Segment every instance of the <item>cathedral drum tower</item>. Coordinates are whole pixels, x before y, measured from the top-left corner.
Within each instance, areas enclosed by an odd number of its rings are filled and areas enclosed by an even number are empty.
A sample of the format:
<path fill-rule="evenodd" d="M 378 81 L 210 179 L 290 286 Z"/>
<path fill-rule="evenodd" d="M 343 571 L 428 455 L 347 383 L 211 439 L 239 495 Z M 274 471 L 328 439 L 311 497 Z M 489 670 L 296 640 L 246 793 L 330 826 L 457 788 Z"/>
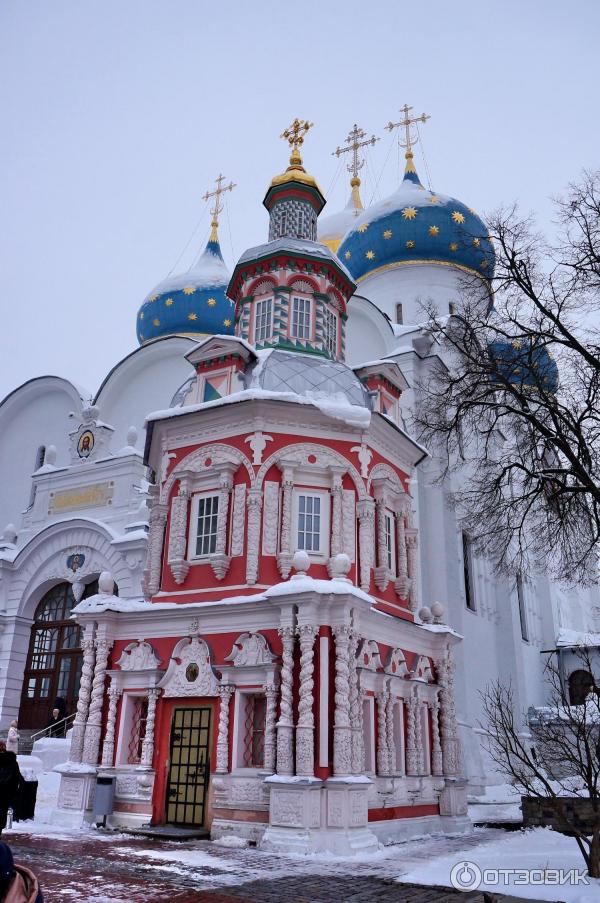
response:
<path fill-rule="evenodd" d="M 453 691 L 453 648 L 460 638 L 445 624 L 442 605 L 423 606 L 419 599 L 418 532 L 414 524 L 409 482 L 426 451 L 403 430 L 398 401 L 407 384 L 395 362 L 381 361 L 349 368 L 344 361 L 347 306 L 356 285 L 334 251 L 317 241 L 317 219 L 326 201 L 316 181 L 303 167 L 300 150 L 311 123 L 297 120 L 282 135 L 292 146 L 289 167 L 273 179 L 263 200 L 270 217 L 268 242 L 245 252 L 236 265 L 226 293 L 235 306 L 235 335 L 215 335 L 198 342 L 186 356 L 197 374 L 178 396 L 179 406 L 149 415 L 145 457 L 154 474 L 144 601 L 112 596 L 110 575 L 102 575 L 99 593 L 81 602 L 74 612 L 84 631 L 84 670 L 70 769 L 64 774 L 59 807 L 64 814 L 81 774 L 116 778 L 116 799 L 112 825 L 166 823 L 210 830 L 212 836 L 241 835 L 267 848 L 302 852 L 326 850 L 345 855 L 376 848 L 378 842 L 439 830 L 457 831 L 467 824 Z M 81 804 L 90 807 L 90 777 Z"/>

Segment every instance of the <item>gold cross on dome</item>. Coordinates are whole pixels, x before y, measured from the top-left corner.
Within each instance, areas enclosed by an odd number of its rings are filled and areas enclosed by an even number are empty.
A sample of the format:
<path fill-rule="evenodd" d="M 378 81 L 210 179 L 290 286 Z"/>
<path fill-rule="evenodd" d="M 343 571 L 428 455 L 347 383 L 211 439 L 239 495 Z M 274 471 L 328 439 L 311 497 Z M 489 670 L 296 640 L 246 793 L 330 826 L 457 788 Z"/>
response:
<path fill-rule="evenodd" d="M 231 181 L 228 185 L 223 185 L 225 178 L 221 173 L 215 180 L 217 188 L 211 192 L 207 191 L 203 196 L 203 200 L 207 202 L 212 198 L 216 199 L 210 212 L 212 217 L 211 226 L 211 232 L 210 241 L 217 241 L 217 230 L 219 222 L 219 216 L 223 209 L 223 204 L 220 197 L 225 193 L 233 190 L 237 185 Z"/>
<path fill-rule="evenodd" d="M 406 156 L 412 155 L 412 146 L 418 142 L 418 133 L 415 137 L 411 132 L 411 126 L 416 125 L 420 122 L 425 123 L 431 116 L 424 114 L 413 118 L 409 115 L 414 108 L 405 104 L 399 111 L 404 114 L 404 118 L 397 122 L 390 121 L 385 127 L 390 132 L 397 128 L 405 128 L 405 138 L 403 142 L 399 137 L 399 144 L 406 148 Z"/>
<path fill-rule="evenodd" d="M 290 127 L 284 130 L 280 137 L 283 139 L 288 141 L 293 152 L 297 152 L 298 148 L 302 146 L 306 133 L 312 128 L 314 124 L 306 120 L 302 120 L 295 118 Z"/>
<path fill-rule="evenodd" d="M 355 123 L 344 143 L 348 146 L 343 147 L 339 147 L 331 154 L 338 157 L 347 152 L 352 152 L 352 157 L 351 161 L 347 166 L 347 170 L 352 174 L 354 183 L 358 178 L 358 172 L 363 168 L 365 160 L 359 158 L 359 150 L 370 145 L 374 145 L 379 138 L 373 136 L 365 140 L 366 136 L 366 132 Z"/>

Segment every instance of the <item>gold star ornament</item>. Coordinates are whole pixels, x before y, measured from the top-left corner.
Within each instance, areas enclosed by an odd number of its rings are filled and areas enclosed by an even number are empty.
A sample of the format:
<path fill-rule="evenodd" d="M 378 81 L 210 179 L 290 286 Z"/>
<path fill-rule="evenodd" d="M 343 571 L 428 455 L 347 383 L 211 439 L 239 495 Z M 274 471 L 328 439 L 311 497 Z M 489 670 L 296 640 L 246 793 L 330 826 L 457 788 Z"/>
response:
<path fill-rule="evenodd" d="M 144 318 L 144 311 L 141 311 L 139 314 L 139 319 L 143 320 Z"/>
<path fill-rule="evenodd" d="M 186 295 L 192 295 L 196 290 L 196 288 L 192 286 L 187 286 L 183 288 L 183 293 Z"/>
<path fill-rule="evenodd" d="M 473 245 L 477 248 L 479 248 L 481 243 L 479 238 L 475 237 L 473 240 Z"/>
<path fill-rule="evenodd" d="M 368 250 L 365 255 L 367 259 L 371 260 L 374 259 L 375 255 L 373 250 Z"/>
<path fill-rule="evenodd" d="M 191 312 L 188 316 L 188 320 L 193 321 L 194 321 L 197 319 L 197 315 L 195 312 Z"/>
<path fill-rule="evenodd" d="M 449 244 L 450 251 L 455 252 L 458 250 L 458 244 L 455 242 L 453 242 Z"/>
<path fill-rule="evenodd" d="M 402 210 L 402 217 L 408 220 L 412 220 L 416 218 L 417 212 L 416 208 L 412 207 L 407 207 Z"/>
<path fill-rule="evenodd" d="M 156 319 L 153 320 L 153 324 L 156 328 L 157 327 L 160 325 L 160 320 L 156 318 Z"/>
<path fill-rule="evenodd" d="M 465 222 L 465 218 L 463 214 L 457 211 L 453 211 L 452 215 L 452 219 L 455 223 L 459 224 L 463 224 Z"/>
<path fill-rule="evenodd" d="M 368 223 L 364 223 L 359 226 L 357 231 L 361 233 L 365 233 L 370 225 Z"/>
<path fill-rule="evenodd" d="M 429 199 L 430 203 L 434 204 L 440 202 L 440 198 L 434 194 L 433 193 Z"/>
<path fill-rule="evenodd" d="M 172 306 L 174 302 L 173 303 L 173 299 L 169 297 L 165 301 L 165 305 L 168 307 Z"/>
<path fill-rule="evenodd" d="M 348 250 L 347 250 L 344 255 L 346 260 L 349 260 L 351 257 L 351 252 Z"/>
<path fill-rule="evenodd" d="M 383 238 L 387 240 L 389 240 L 392 236 L 392 230 L 388 230 L 390 229 L 383 231 Z"/>
<path fill-rule="evenodd" d="M 435 225 L 431 225 L 433 226 L 430 226 L 428 231 L 430 236 L 437 236 L 439 233 L 439 227 Z"/>
<path fill-rule="evenodd" d="M 152 294 L 148 299 L 148 301 L 152 302 L 158 299 L 159 295 L 160 294 Z"/>
<path fill-rule="evenodd" d="M 223 321 L 223 325 L 226 327 L 230 327 L 231 325 L 231 321 L 230 319 L 226 319 Z"/>
<path fill-rule="evenodd" d="M 213 307 L 216 305 L 216 300 L 213 298 L 209 298 L 207 301 L 208 306 Z"/>
<path fill-rule="evenodd" d="M 412 240 L 408 240 L 406 243 L 406 247 L 409 249 L 413 249 L 415 246 L 415 242 Z"/>

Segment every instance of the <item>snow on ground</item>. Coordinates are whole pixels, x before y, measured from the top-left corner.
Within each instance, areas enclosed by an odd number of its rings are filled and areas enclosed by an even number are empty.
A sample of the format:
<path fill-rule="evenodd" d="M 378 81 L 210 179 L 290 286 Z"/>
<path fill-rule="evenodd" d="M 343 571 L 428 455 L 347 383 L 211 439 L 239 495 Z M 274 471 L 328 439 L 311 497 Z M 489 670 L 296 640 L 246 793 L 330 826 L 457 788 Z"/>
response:
<path fill-rule="evenodd" d="M 475 824 L 490 823 L 521 823 L 522 819 L 520 792 L 510 782 L 497 785 L 491 785 L 486 788 L 485 793 L 469 799 L 468 815 Z"/>
<path fill-rule="evenodd" d="M 563 903 L 597 903 L 600 899 L 600 880 L 586 879 L 587 883 L 566 883 L 557 885 L 558 876 L 554 877 L 549 871 L 543 876 L 539 873 L 548 870 L 573 870 L 577 873 L 585 873 L 584 862 L 575 840 L 545 828 L 505 833 L 499 831 L 497 838 L 474 847 L 433 858 L 401 875 L 397 880 L 406 883 L 452 886 L 451 875 L 453 868 L 458 867 L 462 872 L 462 863 L 466 864 L 463 880 L 466 884 L 474 873 L 472 864 L 483 872 L 483 882 L 469 888 L 514 895 L 519 897 L 536 900 L 559 901 Z M 486 870 L 538 870 L 533 876 L 536 884 L 515 884 L 516 875 L 497 876 L 486 874 Z"/>

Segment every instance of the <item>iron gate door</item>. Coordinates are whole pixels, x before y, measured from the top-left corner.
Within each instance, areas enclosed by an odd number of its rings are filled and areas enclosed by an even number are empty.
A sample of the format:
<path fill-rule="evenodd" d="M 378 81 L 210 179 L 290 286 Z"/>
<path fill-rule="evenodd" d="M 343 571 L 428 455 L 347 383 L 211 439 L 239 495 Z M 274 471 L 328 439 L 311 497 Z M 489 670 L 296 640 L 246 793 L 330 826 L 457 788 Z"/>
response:
<path fill-rule="evenodd" d="M 167 822 L 174 824 L 200 826 L 204 825 L 205 807 L 210 769 L 209 750 L 211 715 L 211 707 L 187 707 L 173 709 L 170 743 L 170 754 L 166 802 Z"/>

